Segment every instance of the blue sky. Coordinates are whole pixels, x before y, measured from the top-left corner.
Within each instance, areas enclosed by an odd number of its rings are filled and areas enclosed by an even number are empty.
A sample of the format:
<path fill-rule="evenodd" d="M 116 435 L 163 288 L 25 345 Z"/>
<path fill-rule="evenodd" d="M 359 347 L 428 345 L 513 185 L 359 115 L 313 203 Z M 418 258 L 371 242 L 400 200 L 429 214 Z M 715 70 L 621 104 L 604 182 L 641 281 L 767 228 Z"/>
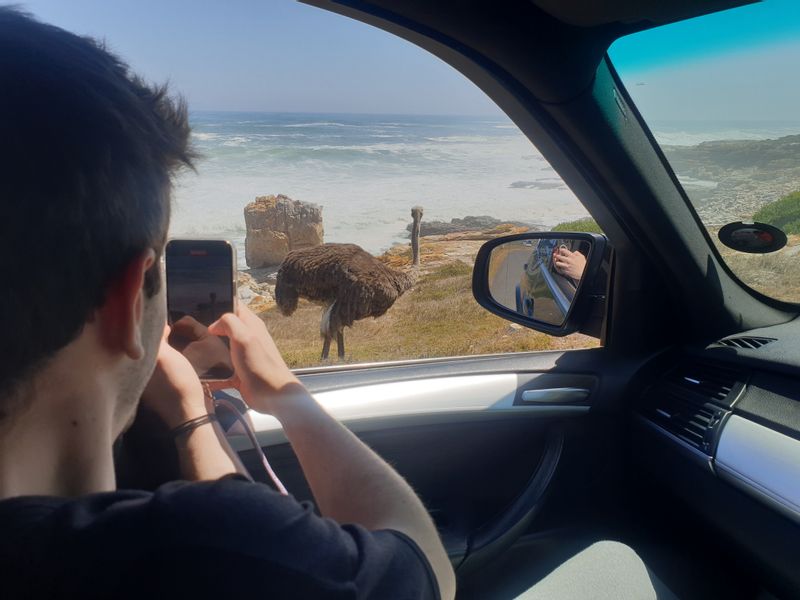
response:
<path fill-rule="evenodd" d="M 170 80 L 174 88 L 186 95 L 193 110 L 263 110 L 267 111 L 499 115 L 499 110 L 471 82 L 430 54 L 392 35 L 350 19 L 288 0 L 24 0 L 22 5 L 42 19 L 70 30 L 103 38 L 142 75 L 154 81 Z M 800 3 L 796 0 L 768 0 L 762 3 L 660 28 L 617 41 L 611 55 L 645 117 L 655 119 L 800 119 L 796 98 L 800 98 Z"/>
<path fill-rule="evenodd" d="M 136 71 L 153 81 L 170 80 L 175 89 L 183 92 L 194 110 L 253 110 L 298 112 L 501 115 L 495 105 L 465 77 L 422 49 L 373 27 L 323 10 L 287 0 L 21 0 L 21 5 L 41 19 L 75 32 L 105 38 L 109 46 L 127 60 Z"/>
<path fill-rule="evenodd" d="M 613 44 L 609 53 L 626 86 L 646 120 L 714 122 L 749 121 L 800 121 L 800 79 L 797 75 L 800 62 L 800 3 L 796 0 L 767 0 L 761 2 L 649 30 L 623 38 Z"/>
<path fill-rule="evenodd" d="M 756 3 L 657 28 L 619 40 L 613 45 L 612 54 L 618 69 L 629 71 L 651 71 L 663 66 L 695 61 L 700 57 L 706 59 L 717 58 L 734 52 L 738 49 L 780 45 L 800 38 L 800 3 L 796 0 L 767 0 Z"/>

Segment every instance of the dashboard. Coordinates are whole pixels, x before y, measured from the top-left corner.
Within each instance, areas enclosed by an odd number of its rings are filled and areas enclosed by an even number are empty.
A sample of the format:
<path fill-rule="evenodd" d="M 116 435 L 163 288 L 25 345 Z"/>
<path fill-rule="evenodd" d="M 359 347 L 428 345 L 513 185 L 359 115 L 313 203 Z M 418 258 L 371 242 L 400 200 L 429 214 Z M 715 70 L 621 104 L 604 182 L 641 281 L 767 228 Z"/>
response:
<path fill-rule="evenodd" d="M 800 326 L 793 322 L 725 338 L 704 347 L 686 347 L 656 361 L 634 403 L 634 442 L 640 467 L 651 477 L 683 499 L 766 570 L 791 589 L 800 589 L 800 560 L 795 549 L 800 538 L 800 371 L 798 367 Z"/>

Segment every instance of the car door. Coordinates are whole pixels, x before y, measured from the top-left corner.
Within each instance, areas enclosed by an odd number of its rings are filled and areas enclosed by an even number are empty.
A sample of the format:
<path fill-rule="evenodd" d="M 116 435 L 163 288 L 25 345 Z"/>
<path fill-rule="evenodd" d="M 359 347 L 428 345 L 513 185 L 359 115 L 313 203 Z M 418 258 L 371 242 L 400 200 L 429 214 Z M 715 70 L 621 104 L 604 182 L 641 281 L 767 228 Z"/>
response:
<path fill-rule="evenodd" d="M 479 568 L 484 562 L 502 552 L 531 526 L 547 500 L 559 485 L 570 488 L 570 500 L 578 512 L 606 486 L 605 474 L 613 473 L 618 458 L 613 420 L 602 414 L 614 407 L 636 365 L 635 361 L 610 361 L 604 349 L 581 350 L 435 360 L 362 367 L 335 367 L 305 370 L 299 376 L 319 402 L 401 473 L 422 498 L 437 523 L 454 566 L 462 573 Z M 271 463 L 291 493 L 302 499 L 312 499 L 298 464 L 275 419 L 265 415 L 253 415 L 254 427 Z M 245 439 L 236 439 L 237 447 L 252 473 L 260 473 L 258 458 Z"/>

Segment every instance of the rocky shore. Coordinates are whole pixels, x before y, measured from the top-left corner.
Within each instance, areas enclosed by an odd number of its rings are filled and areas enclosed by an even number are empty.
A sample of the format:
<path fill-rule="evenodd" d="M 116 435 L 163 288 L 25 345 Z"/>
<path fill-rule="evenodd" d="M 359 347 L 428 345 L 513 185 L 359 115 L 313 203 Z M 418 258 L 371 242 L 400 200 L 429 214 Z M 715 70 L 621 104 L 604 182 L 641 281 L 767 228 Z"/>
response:
<path fill-rule="evenodd" d="M 706 226 L 717 226 L 733 221 L 749 218 L 764 205 L 800 188 L 800 135 L 792 135 L 771 140 L 718 141 L 706 142 L 693 146 L 663 146 L 664 152 Z"/>
<path fill-rule="evenodd" d="M 454 218 L 447 222 L 438 220 L 428 221 L 423 220 L 421 223 L 420 235 L 424 237 L 428 236 L 443 235 L 455 233 L 470 232 L 489 232 L 505 226 L 529 229 L 535 229 L 532 225 L 518 221 L 505 221 L 486 215 L 479 216 L 468 216 L 461 218 Z M 410 223 L 406 228 L 410 235 L 412 225 Z"/>

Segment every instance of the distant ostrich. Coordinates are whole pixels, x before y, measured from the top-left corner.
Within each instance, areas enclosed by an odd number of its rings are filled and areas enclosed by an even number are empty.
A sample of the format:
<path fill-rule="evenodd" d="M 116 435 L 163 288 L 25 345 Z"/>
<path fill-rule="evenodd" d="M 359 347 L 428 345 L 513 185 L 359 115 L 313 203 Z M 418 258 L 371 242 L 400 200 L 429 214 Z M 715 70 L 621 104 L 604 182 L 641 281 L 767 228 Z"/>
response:
<path fill-rule="evenodd" d="M 329 243 L 289 252 L 279 268 L 275 291 L 276 302 L 282 314 L 288 316 L 296 310 L 299 297 L 325 305 L 319 330 L 323 339 L 322 359 L 328 359 L 332 337 L 336 335 L 339 359 L 345 357 L 343 329 L 364 318 L 382 316 L 404 292 L 411 288 L 417 280 L 419 268 L 419 243 L 420 225 L 423 209 L 417 206 L 411 210 L 413 220 L 411 236 L 412 266 L 410 272 L 392 269 L 357 245 Z"/>

